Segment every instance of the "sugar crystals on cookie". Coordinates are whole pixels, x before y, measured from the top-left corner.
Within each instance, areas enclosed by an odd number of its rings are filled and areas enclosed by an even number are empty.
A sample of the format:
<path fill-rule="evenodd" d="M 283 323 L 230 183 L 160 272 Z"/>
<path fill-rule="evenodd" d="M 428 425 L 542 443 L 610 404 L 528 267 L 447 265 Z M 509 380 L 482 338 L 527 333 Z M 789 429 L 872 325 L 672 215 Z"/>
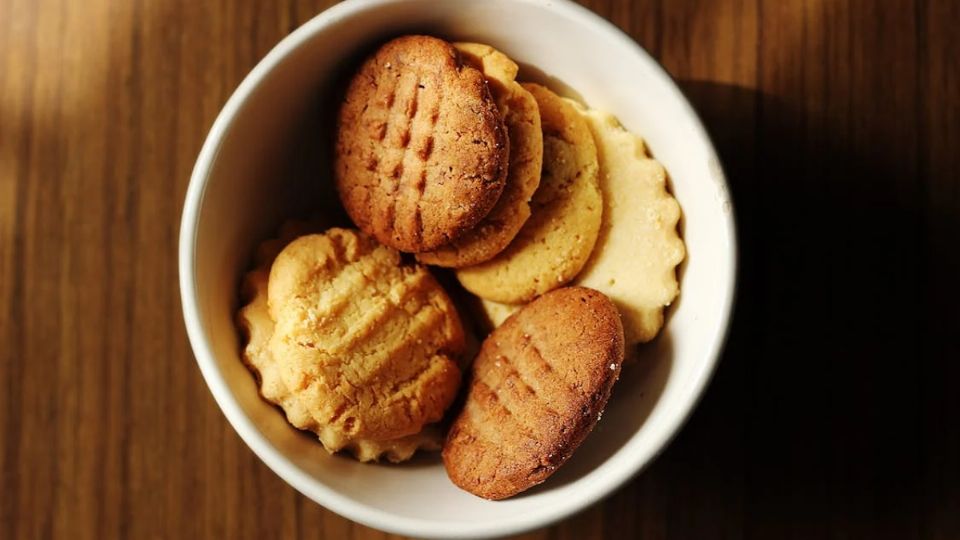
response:
<path fill-rule="evenodd" d="M 567 287 L 547 293 L 519 310 L 486 338 L 475 361 L 464 408 L 451 427 L 442 454 L 448 475 L 457 486 L 478 496 L 494 500 L 510 497 L 546 480 L 571 456 L 598 421 L 620 372 L 624 354 L 623 330 L 616 307 L 602 293 L 582 287 Z"/>
<path fill-rule="evenodd" d="M 456 47 L 463 57 L 483 71 L 490 81 L 492 92 L 505 122 L 510 147 L 508 173 L 504 190 L 493 210 L 475 227 L 456 240 L 433 251 L 420 253 L 416 256 L 421 262 L 438 266 L 458 268 L 477 264 L 491 259 L 507 247 L 530 216 L 530 199 L 540 183 L 543 154 L 543 141 L 539 108 L 533 95 L 515 80 L 519 67 L 504 54 L 489 46 L 475 43 L 455 43 Z"/>
<path fill-rule="evenodd" d="M 432 250 L 456 240 L 475 226 L 493 209 L 504 188 L 510 154 L 503 120 L 482 72 L 464 63 L 452 45 L 434 37 L 412 35 L 390 40 L 365 61 L 349 84 L 338 118 L 334 173 L 341 201 L 354 224 L 383 244 L 405 252 L 415 253 Z"/>

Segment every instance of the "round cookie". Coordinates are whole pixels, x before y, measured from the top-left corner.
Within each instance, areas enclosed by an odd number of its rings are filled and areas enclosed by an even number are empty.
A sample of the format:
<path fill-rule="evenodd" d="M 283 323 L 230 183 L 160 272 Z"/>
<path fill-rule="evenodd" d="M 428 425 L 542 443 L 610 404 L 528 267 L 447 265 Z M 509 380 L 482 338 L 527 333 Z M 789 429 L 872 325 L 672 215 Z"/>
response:
<path fill-rule="evenodd" d="M 504 188 L 509 157 L 507 136 L 500 113 L 481 72 L 462 63 L 452 44 L 429 36 L 403 36 L 385 44 L 363 64 L 350 83 L 339 114 L 335 160 L 336 183 L 343 206 L 358 227 L 386 245 L 410 253 L 433 250 L 456 239 L 479 223 L 494 207 Z"/>
<path fill-rule="evenodd" d="M 650 341 L 657 335 L 663 323 L 663 311 L 680 293 L 675 269 L 685 257 L 685 246 L 676 229 L 681 213 L 678 203 L 666 189 L 666 174 L 662 165 L 648 156 L 642 139 L 626 130 L 611 114 L 580 108 L 597 143 L 604 208 L 603 222 L 594 252 L 574 283 L 599 290 L 610 297 L 622 314 L 627 345 Z"/>
<path fill-rule="evenodd" d="M 463 349 L 463 330 L 451 301 L 425 268 L 417 266 L 401 266 L 399 254 L 359 232 L 333 228 L 324 234 L 301 236 L 283 249 L 272 264 L 249 273 L 245 281 L 245 297 L 251 299 L 238 316 L 249 338 L 244 350 L 244 359 L 258 375 L 262 397 L 282 407 L 291 425 L 316 432 L 327 450 L 349 449 L 363 462 L 385 455 L 391 461 L 407 460 L 419 448 L 439 448 L 440 430 L 427 424 L 439 421 L 456 394 L 461 374 L 453 358 Z M 270 242 L 262 252 L 274 251 L 277 242 Z"/>
<path fill-rule="evenodd" d="M 247 274 L 244 281 L 244 295 L 248 302 L 238 314 L 239 323 L 247 338 L 243 353 L 244 362 L 257 376 L 263 397 L 272 403 L 281 404 L 290 393 L 281 379 L 277 362 L 267 346 L 273 333 L 274 323 L 270 318 L 267 306 L 267 289 L 269 265 L 265 268 L 259 268 Z M 437 424 L 431 424 L 426 426 L 418 433 L 390 440 L 357 439 L 345 448 L 350 450 L 360 462 L 375 461 L 383 457 L 392 462 L 397 463 L 410 459 L 417 450 L 440 450 L 443 439 L 442 432 Z"/>
<path fill-rule="evenodd" d="M 463 410 L 451 426 L 442 453 L 448 476 L 459 487 L 481 497 L 496 500 L 512 496 L 544 481 L 571 456 L 598 421 L 620 372 L 624 353 L 623 330 L 616 307 L 602 293 L 582 287 L 569 287 L 550 292 L 538 298 L 510 317 L 485 340 L 473 365 L 471 382 Z"/>
<path fill-rule="evenodd" d="M 541 182 L 531 201 L 531 215 L 509 246 L 494 258 L 478 265 L 457 269 L 457 277 L 466 289 L 485 299 L 506 303 L 521 303 L 565 284 L 574 278 L 589 258 L 599 231 L 603 206 L 598 181 L 598 168 L 596 147 L 585 121 L 572 104 L 540 85 L 524 83 L 524 87 L 535 97 L 541 114 L 544 150 Z"/>
<path fill-rule="evenodd" d="M 477 264 L 490 259 L 502 251 L 511 242 L 530 215 L 529 201 L 540 182 L 543 153 L 543 141 L 538 104 L 532 95 L 515 81 L 519 67 L 504 54 L 487 45 L 472 43 L 455 43 L 454 45 L 467 62 L 481 70 L 488 80 L 507 129 L 510 147 L 508 171 L 504 190 L 492 211 L 475 227 L 453 242 L 430 252 L 419 253 L 417 257 L 420 262 L 445 267 L 463 267 Z"/>

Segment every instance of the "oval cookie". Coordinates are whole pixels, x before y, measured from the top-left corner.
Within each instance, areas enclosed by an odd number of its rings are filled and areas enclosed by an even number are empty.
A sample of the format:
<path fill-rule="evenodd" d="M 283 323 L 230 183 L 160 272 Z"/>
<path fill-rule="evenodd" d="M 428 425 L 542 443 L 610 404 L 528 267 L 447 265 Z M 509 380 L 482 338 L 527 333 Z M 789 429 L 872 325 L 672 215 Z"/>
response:
<path fill-rule="evenodd" d="M 451 44 L 429 36 L 403 36 L 386 43 L 364 63 L 348 87 L 339 115 L 335 163 L 336 185 L 345 209 L 357 226 L 387 246 L 413 253 L 433 250 L 456 239 L 476 225 L 492 210 L 504 188 L 509 156 L 506 132 L 500 113 L 481 72 L 462 63 Z"/>
<path fill-rule="evenodd" d="M 596 424 L 620 372 L 624 351 L 623 331 L 616 307 L 602 293 L 582 287 L 569 287 L 553 291 L 538 298 L 510 317 L 485 340 L 474 363 L 470 386 L 463 410 L 451 426 L 442 453 L 447 474 L 457 486 L 478 496 L 495 500 L 512 496 L 544 481 L 568 459 Z"/>
<path fill-rule="evenodd" d="M 467 232 L 459 239 L 430 252 L 420 253 L 416 256 L 420 262 L 446 267 L 462 267 L 477 264 L 490 259 L 502 251 L 511 242 L 530 215 L 529 200 L 539 185 L 543 155 L 543 139 L 538 105 L 532 94 L 515 81 L 519 67 L 504 54 L 487 45 L 472 43 L 454 43 L 455 47 L 468 62 L 482 70 L 490 83 L 491 89 L 506 126 L 510 146 L 508 171 L 504 190 L 492 211 L 473 229 Z"/>
<path fill-rule="evenodd" d="M 680 293 L 675 269 L 685 257 L 685 246 L 676 229 L 681 213 L 677 202 L 666 189 L 666 174 L 662 165 L 648 156 L 642 139 L 626 130 L 611 114 L 580 108 L 596 141 L 599 159 L 601 190 L 604 201 L 604 213 L 598 241 L 588 262 L 574 283 L 596 289 L 608 295 L 621 310 L 627 345 L 650 341 L 657 335 L 663 323 L 663 311 Z"/>
<path fill-rule="evenodd" d="M 587 124 L 572 104 L 540 85 L 524 83 L 524 87 L 535 97 L 540 110 L 544 150 L 541 182 L 531 201 L 531 215 L 509 246 L 494 258 L 486 262 L 457 270 L 457 277 L 466 289 L 485 299 L 506 303 L 521 303 L 563 285 L 573 279 L 587 261 L 599 232 L 603 205 L 597 176 L 598 170 L 596 148 Z"/>
<path fill-rule="evenodd" d="M 250 337 L 243 356 L 259 375 L 262 396 L 282 407 L 292 425 L 316 432 L 327 450 L 350 449 L 362 460 L 375 459 L 384 453 L 392 462 L 409 458 L 418 447 L 436 447 L 437 429 L 424 427 L 439 420 L 455 396 L 461 374 L 453 358 L 463 349 L 463 330 L 450 299 L 423 266 L 401 266 L 399 253 L 354 230 L 332 229 L 323 234 L 302 236 L 286 246 L 273 263 L 269 275 L 262 268 L 247 277 L 249 303 L 239 316 Z"/>

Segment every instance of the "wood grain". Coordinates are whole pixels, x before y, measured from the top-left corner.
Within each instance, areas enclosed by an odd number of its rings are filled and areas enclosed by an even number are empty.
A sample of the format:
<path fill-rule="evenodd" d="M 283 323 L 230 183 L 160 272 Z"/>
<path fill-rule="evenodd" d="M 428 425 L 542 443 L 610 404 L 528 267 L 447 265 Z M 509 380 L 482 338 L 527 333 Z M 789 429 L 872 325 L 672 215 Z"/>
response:
<path fill-rule="evenodd" d="M 960 4 L 950 0 L 824 0 L 592 1 L 584 3 L 625 30 L 664 64 L 700 111 L 720 148 L 737 206 L 742 252 L 741 293 L 730 341 L 715 381 L 685 429 L 653 466 L 606 500 L 556 526 L 520 538 L 959 538 L 960 534 L 960 315 L 960 40 Z M 203 384 L 185 337 L 178 298 L 176 248 L 180 209 L 192 163 L 217 112 L 244 75 L 279 39 L 331 3 L 320 1 L 0 1 L 0 538 L 385 538 L 390 536 L 349 522 L 298 495 L 262 465 L 231 430 Z"/>

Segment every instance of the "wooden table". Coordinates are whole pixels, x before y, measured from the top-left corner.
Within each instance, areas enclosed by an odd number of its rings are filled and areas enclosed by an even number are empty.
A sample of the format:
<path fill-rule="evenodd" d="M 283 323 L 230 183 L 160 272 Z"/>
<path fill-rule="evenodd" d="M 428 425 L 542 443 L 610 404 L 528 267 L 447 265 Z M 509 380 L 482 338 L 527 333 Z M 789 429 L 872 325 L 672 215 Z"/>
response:
<path fill-rule="evenodd" d="M 683 432 L 648 470 L 603 502 L 556 526 L 523 538 L 959 538 L 960 519 L 960 111 L 960 3 L 953 1 L 744 0 L 619 2 L 599 0 L 586 3 L 630 34 L 665 65 L 702 113 L 721 150 L 736 201 L 742 245 L 740 296 L 730 343 L 713 384 Z M 299 495 L 261 464 L 230 428 L 205 387 L 186 340 L 178 297 L 176 248 L 180 209 L 193 161 L 216 114 L 239 81 L 280 38 L 324 8 L 326 1 L 0 1 L 0 538 L 262 538 L 267 537 L 382 538 L 383 534 L 346 521 Z"/>

